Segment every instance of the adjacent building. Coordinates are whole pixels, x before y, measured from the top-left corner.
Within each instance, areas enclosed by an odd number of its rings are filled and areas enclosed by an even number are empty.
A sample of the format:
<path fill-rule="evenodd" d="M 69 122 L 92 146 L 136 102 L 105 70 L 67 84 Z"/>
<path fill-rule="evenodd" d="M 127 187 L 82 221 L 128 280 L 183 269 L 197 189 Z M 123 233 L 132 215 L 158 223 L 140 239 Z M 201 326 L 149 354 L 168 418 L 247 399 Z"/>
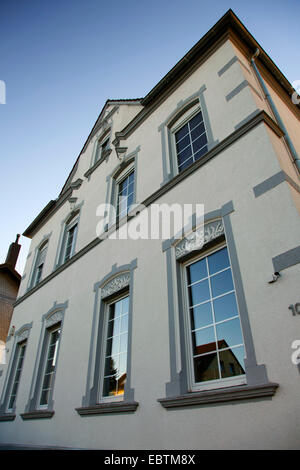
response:
<path fill-rule="evenodd" d="M 300 258 L 299 106 L 292 98 L 294 90 L 275 64 L 230 9 L 145 97 L 138 99 L 107 100 L 79 155 L 59 196 L 48 204 L 24 232 L 32 241 L 13 316 L 14 334 L 9 340 L 8 360 L 0 379 L 0 442 L 17 445 L 97 449 L 192 449 L 297 448 L 299 444 L 300 420 L 299 402 L 300 376 L 293 357 L 295 342 L 299 338 Z M 157 228 L 150 216 L 154 208 L 163 210 L 185 205 L 204 205 L 204 217 L 199 219 L 195 210 L 189 218 L 182 219 L 182 235 L 144 237 L 137 234 L 148 223 L 154 233 Z"/>
<path fill-rule="evenodd" d="M 6 362 L 5 346 L 7 337 L 9 333 L 11 319 L 13 312 L 13 305 L 16 300 L 21 279 L 20 275 L 15 269 L 21 245 L 18 243 L 20 235 L 17 235 L 15 242 L 10 245 L 5 262 L 6 263 L 0 264 L 0 364 Z M 13 327 L 10 333 L 13 334 Z"/>

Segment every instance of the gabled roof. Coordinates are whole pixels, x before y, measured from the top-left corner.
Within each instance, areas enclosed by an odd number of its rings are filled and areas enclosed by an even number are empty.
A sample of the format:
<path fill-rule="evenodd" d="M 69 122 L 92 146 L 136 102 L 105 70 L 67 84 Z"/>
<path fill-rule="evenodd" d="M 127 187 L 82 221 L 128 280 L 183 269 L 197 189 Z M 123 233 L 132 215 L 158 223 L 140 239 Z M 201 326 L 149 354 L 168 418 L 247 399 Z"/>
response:
<path fill-rule="evenodd" d="M 109 105 L 113 104 L 117 105 L 118 104 L 125 104 L 131 102 L 137 102 L 138 104 L 141 102 L 142 98 L 136 98 L 134 99 L 107 99 L 107 100 L 99 114 L 94 125 L 89 134 L 79 154 L 69 175 L 61 191 L 60 195 L 64 192 L 77 167 L 78 162 L 82 153 L 84 152 L 92 134 L 93 134 L 94 130 L 97 126 L 97 125 L 102 119 Z"/>
<path fill-rule="evenodd" d="M 144 107 L 123 130 L 117 134 L 122 138 L 127 137 L 132 130 L 145 118 L 147 112 L 174 87 L 180 78 L 184 76 L 198 61 L 206 59 L 209 50 L 225 37 L 229 37 L 232 33 L 242 40 L 248 49 L 250 54 L 249 58 L 259 48 L 259 61 L 281 86 L 290 98 L 295 91 L 290 83 L 263 49 L 230 8 L 224 15 L 185 55 L 157 84 L 144 98 L 126 99 L 108 99 L 104 105 L 74 164 L 74 165 L 57 199 L 49 202 L 46 206 L 23 233 L 24 236 L 31 238 L 34 230 L 55 210 L 64 202 L 68 195 L 70 189 L 69 185 L 77 168 L 78 161 L 97 125 L 103 117 L 108 106 L 111 104 L 134 102 L 139 103 Z M 300 110 L 300 104 L 295 106 Z"/>

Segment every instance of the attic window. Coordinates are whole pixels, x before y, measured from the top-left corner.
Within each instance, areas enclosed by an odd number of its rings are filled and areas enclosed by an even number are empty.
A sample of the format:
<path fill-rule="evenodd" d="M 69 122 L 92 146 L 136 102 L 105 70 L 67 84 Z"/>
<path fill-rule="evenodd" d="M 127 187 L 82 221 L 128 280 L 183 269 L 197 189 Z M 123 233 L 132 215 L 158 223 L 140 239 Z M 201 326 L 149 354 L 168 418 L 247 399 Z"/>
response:
<path fill-rule="evenodd" d="M 99 140 L 97 144 L 96 154 L 95 155 L 95 159 L 94 163 L 104 158 L 105 158 L 107 150 L 109 149 L 109 139 L 108 137 L 101 141 Z"/>

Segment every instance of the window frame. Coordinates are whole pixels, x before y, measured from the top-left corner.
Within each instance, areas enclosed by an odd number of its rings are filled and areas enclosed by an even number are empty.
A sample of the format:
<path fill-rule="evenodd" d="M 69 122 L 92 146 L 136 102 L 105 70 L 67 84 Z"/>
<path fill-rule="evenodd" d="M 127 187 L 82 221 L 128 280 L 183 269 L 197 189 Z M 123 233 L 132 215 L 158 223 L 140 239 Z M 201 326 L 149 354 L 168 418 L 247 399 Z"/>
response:
<path fill-rule="evenodd" d="M 192 339 L 191 331 L 192 331 L 189 311 L 190 309 L 188 297 L 188 289 L 187 268 L 196 262 L 202 260 L 226 247 L 230 264 L 229 265 L 232 277 L 238 312 L 238 318 L 240 323 L 240 327 L 243 340 L 244 354 L 245 352 L 245 340 L 240 318 L 240 311 L 236 291 L 235 281 L 232 269 L 232 265 L 229 252 L 226 241 L 221 241 L 213 246 L 181 263 L 181 280 L 183 300 L 184 316 L 184 332 L 187 355 L 187 370 L 188 388 L 193 392 L 218 389 L 234 386 L 243 385 L 247 383 L 246 377 L 246 373 L 242 375 L 200 382 L 196 382 L 195 377 L 195 371 L 193 361 L 194 356 L 193 353 Z M 213 321 L 212 325 L 215 329 L 217 322 Z"/>
<path fill-rule="evenodd" d="M 174 123 L 170 128 L 171 138 L 171 154 L 173 159 L 173 163 L 175 170 L 175 175 L 179 174 L 192 165 L 197 161 L 204 157 L 209 150 L 209 145 L 208 134 L 206 126 L 205 120 L 202 109 L 199 102 L 192 107 L 192 109 L 188 109 L 182 116 L 178 117 Z M 193 161 L 187 167 L 180 171 L 179 168 L 178 155 L 176 145 L 176 133 L 192 120 L 196 115 L 200 113 L 201 111 L 202 117 L 202 121 L 204 126 L 206 139 L 207 139 L 206 148 L 207 146 L 207 151 L 197 160 L 194 159 L 194 152 L 189 159 L 193 158 Z M 188 160 L 187 159 L 183 164 Z"/>
<path fill-rule="evenodd" d="M 33 272 L 32 274 L 31 287 L 35 287 L 36 286 L 41 282 L 47 253 L 49 240 L 48 239 L 43 242 L 37 250 L 36 258 L 34 264 Z M 42 263 L 40 262 L 41 254 L 45 249 L 45 253 L 43 258 Z M 38 270 L 42 265 L 41 273 L 39 278 L 37 278 Z"/>
<path fill-rule="evenodd" d="M 101 161 L 105 158 L 108 153 L 110 149 L 110 136 L 108 130 L 103 137 L 98 138 L 96 144 L 95 153 L 92 166 L 96 164 L 97 162 Z M 107 142 L 107 144 L 106 148 L 102 148 L 106 142 Z"/>
<path fill-rule="evenodd" d="M 132 205 L 136 204 L 135 203 L 135 188 L 136 182 L 135 167 L 133 163 L 130 163 L 126 169 L 116 178 L 115 183 L 116 188 L 115 189 L 115 196 L 114 205 L 116 213 L 116 222 L 117 222 L 128 216 L 130 212 L 130 210 L 128 210 L 128 205 L 126 205 L 126 214 L 125 214 L 121 217 L 120 218 L 119 208 L 119 204 L 120 186 L 132 173 L 133 175 L 133 194 L 133 200 Z M 128 201 L 128 196 L 127 199 Z"/>
<path fill-rule="evenodd" d="M 24 366 L 24 362 L 27 348 L 27 337 L 26 339 L 18 341 L 15 348 L 13 362 L 14 366 L 12 372 L 11 370 L 12 378 L 11 383 L 9 388 L 7 391 L 7 407 L 6 412 L 9 413 L 13 413 L 13 412 L 16 407 L 16 402 L 19 389 L 20 382 L 22 375 Z M 18 385 L 15 395 L 15 398 L 12 406 L 10 407 L 10 403 L 12 395 L 13 388 L 15 384 L 17 372 L 18 370 L 18 362 L 19 364 L 21 350 L 24 346 L 25 348 L 24 354 L 23 356 Z"/>
<path fill-rule="evenodd" d="M 79 218 L 80 212 L 79 211 L 75 211 L 74 215 L 70 215 L 64 225 L 61 247 L 60 248 L 59 260 L 58 264 L 59 266 L 65 263 L 72 258 L 75 253 L 75 249 L 77 238 L 79 223 Z M 66 253 L 70 230 L 75 227 L 72 243 L 69 255 L 66 260 Z"/>
<path fill-rule="evenodd" d="M 132 334 L 133 330 L 134 276 L 134 272 L 137 267 L 137 259 L 135 258 L 128 264 L 120 266 L 113 265 L 110 272 L 99 281 L 94 284 L 95 299 L 94 304 L 94 311 L 91 335 L 91 345 L 88 365 L 88 369 L 85 394 L 82 398 L 82 406 L 75 409 L 80 416 L 99 415 L 111 413 L 135 412 L 140 403 L 134 401 L 135 390 L 131 387 L 132 375 Z M 120 297 L 127 297 L 129 294 L 128 325 L 127 354 L 126 378 L 123 399 L 119 400 L 112 397 L 99 403 L 100 395 L 102 396 L 101 380 L 104 369 L 103 357 L 105 353 L 103 345 L 104 333 L 106 331 L 105 316 L 106 306 Z"/>
<path fill-rule="evenodd" d="M 191 234 L 178 241 L 175 237 L 162 242 L 162 249 L 166 257 L 166 265 L 168 296 L 169 342 L 169 357 L 170 379 L 165 385 L 165 397 L 156 399 L 165 408 L 178 408 L 186 406 L 203 405 L 209 405 L 213 403 L 223 403 L 238 400 L 256 399 L 260 397 L 273 397 L 278 387 L 278 383 L 269 381 L 266 365 L 257 362 L 249 315 L 243 283 L 243 279 L 235 239 L 231 216 L 235 209 L 232 201 L 228 201 L 215 210 L 204 214 L 204 220 L 201 225 L 197 225 L 197 216 L 193 213 L 193 220 L 192 233 L 196 234 L 199 231 L 204 234 L 204 246 L 191 243 Z M 244 368 L 246 377 L 246 383 L 240 386 L 228 386 L 209 390 L 193 391 L 189 388 L 187 364 L 187 347 L 185 337 L 185 314 L 183 301 L 182 264 L 225 240 L 228 249 L 235 286 L 237 303 L 239 309 L 241 329 L 243 335 L 245 352 Z"/>
<path fill-rule="evenodd" d="M 0 406 L 0 421 L 14 420 L 18 394 L 21 380 L 24 370 L 29 338 L 30 332 L 33 324 L 32 322 L 22 326 L 14 335 L 14 342 L 11 349 L 11 353 L 10 357 L 7 371 L 2 391 Z M 18 362 L 18 354 L 17 350 L 19 346 L 22 346 L 22 344 L 26 344 L 22 365 L 21 371 L 19 379 L 19 384 L 17 390 L 16 397 L 12 408 L 8 408 L 11 396 L 12 389 L 14 385 Z M 10 340 L 8 338 L 8 343 Z"/>
<path fill-rule="evenodd" d="M 47 335 L 52 328 L 54 329 L 59 326 L 61 330 L 60 339 L 57 351 L 56 360 L 58 361 L 60 350 L 63 331 L 64 319 L 65 313 L 68 306 L 68 299 L 63 303 L 59 303 L 55 301 L 52 308 L 42 316 L 42 323 L 38 345 L 38 349 L 32 375 L 32 379 L 30 389 L 28 400 L 23 413 L 21 413 L 22 420 L 46 418 L 52 418 L 54 412 L 53 408 L 54 404 L 53 396 L 55 391 L 55 381 L 57 370 L 57 362 L 52 380 L 52 387 L 50 392 L 47 406 L 39 407 L 42 385 L 43 387 L 44 371 L 48 349 L 48 344 Z"/>
<path fill-rule="evenodd" d="M 104 318 L 104 323 L 102 343 L 101 351 L 100 370 L 99 392 L 98 397 L 98 403 L 104 403 L 117 402 L 124 401 L 125 396 L 125 392 L 121 395 L 103 396 L 103 389 L 105 374 L 105 365 L 106 355 L 108 326 L 108 322 L 110 307 L 114 304 L 123 299 L 128 298 L 130 303 L 130 293 L 128 288 L 126 291 L 112 296 L 105 301 Z M 127 374 L 128 350 L 128 329 L 127 332 L 127 343 L 126 352 L 127 356 L 126 361 L 126 376 Z M 129 318 L 129 310 L 127 314 Z"/>
<path fill-rule="evenodd" d="M 43 363 L 41 367 L 41 379 L 39 385 L 36 408 L 38 410 L 47 410 L 49 407 L 49 403 L 53 394 L 54 384 L 54 378 L 56 373 L 57 367 L 58 353 L 61 339 L 62 325 L 60 321 L 52 326 L 45 329 L 45 334 L 47 337 L 43 336 L 46 342 L 45 347 L 45 354 L 43 358 Z M 45 380 L 45 375 L 47 360 L 49 354 L 50 346 L 50 341 L 52 334 L 59 330 L 60 332 L 59 339 L 55 346 L 55 367 L 52 373 L 53 376 L 51 382 L 51 387 L 49 388 L 49 392 L 47 404 L 41 405 L 40 402 L 42 397 L 44 380 Z"/>

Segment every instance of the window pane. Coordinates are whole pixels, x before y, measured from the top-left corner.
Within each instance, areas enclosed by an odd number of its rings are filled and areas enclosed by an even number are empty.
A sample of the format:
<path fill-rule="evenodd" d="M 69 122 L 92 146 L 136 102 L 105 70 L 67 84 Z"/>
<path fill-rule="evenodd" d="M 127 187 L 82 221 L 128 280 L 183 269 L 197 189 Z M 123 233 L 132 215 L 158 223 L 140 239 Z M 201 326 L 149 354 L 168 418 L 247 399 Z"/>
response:
<path fill-rule="evenodd" d="M 210 380 L 217 380 L 228 377 L 244 374 L 244 350 L 242 333 L 236 298 L 228 255 L 226 248 L 222 248 L 214 253 L 203 258 L 186 267 L 187 275 L 188 294 L 192 349 L 195 381 L 198 383 Z"/>
<path fill-rule="evenodd" d="M 205 281 L 200 281 L 199 283 L 195 284 L 190 287 L 189 288 L 190 306 L 192 306 L 202 302 L 204 302 L 210 298 L 210 296 L 208 280 L 203 280 Z"/>
<path fill-rule="evenodd" d="M 127 334 L 122 334 L 120 337 L 120 345 L 119 352 L 126 352 L 127 350 Z"/>
<path fill-rule="evenodd" d="M 226 321 L 217 325 L 216 327 L 218 343 L 218 349 L 222 349 L 233 346 L 242 344 L 243 342 L 239 318 L 237 318 L 232 320 Z"/>
<path fill-rule="evenodd" d="M 119 336 L 114 336 L 116 337 L 110 338 L 107 340 L 107 344 L 106 355 L 108 357 L 117 354 L 119 351 Z"/>
<path fill-rule="evenodd" d="M 193 349 L 193 354 L 196 355 L 202 354 L 216 350 L 215 336 L 214 329 L 213 327 L 209 327 L 199 330 L 198 330 L 192 333 Z"/>
<path fill-rule="evenodd" d="M 245 374 L 244 363 L 244 347 L 240 347 L 231 349 L 222 351 L 218 354 L 223 363 L 223 367 L 221 375 L 222 375 L 222 378 L 231 377 L 237 375 L 241 375 Z"/>
<path fill-rule="evenodd" d="M 230 269 L 227 270 L 222 272 L 211 277 L 211 286 L 213 298 L 214 297 L 230 291 L 234 289 L 233 284 L 232 278 L 231 271 Z"/>
<path fill-rule="evenodd" d="M 44 390 L 42 393 L 40 403 L 40 405 L 47 405 L 49 400 L 50 390 Z"/>
<path fill-rule="evenodd" d="M 187 147 L 190 143 L 190 138 L 189 134 L 184 137 L 184 138 L 177 142 L 176 147 L 178 153 L 180 152 Z"/>
<path fill-rule="evenodd" d="M 195 153 L 194 157 L 195 161 L 197 160 L 207 153 L 208 149 L 207 150 L 207 146 L 205 146 L 197 152 Z"/>
<path fill-rule="evenodd" d="M 205 129 L 203 121 L 201 124 L 196 126 L 191 132 L 191 137 L 193 141 L 197 139 L 201 134 L 205 133 Z"/>
<path fill-rule="evenodd" d="M 201 111 L 189 121 L 190 128 L 191 130 L 201 122 L 203 121 L 202 113 Z"/>
<path fill-rule="evenodd" d="M 204 259 L 194 263 L 188 267 L 188 283 L 191 284 L 204 278 L 207 277 L 207 271 L 206 260 Z"/>
<path fill-rule="evenodd" d="M 105 368 L 104 375 L 106 376 L 115 375 L 117 372 L 119 364 L 119 357 L 117 356 L 112 356 L 114 357 L 110 357 L 106 358 L 105 363 Z"/>
<path fill-rule="evenodd" d="M 107 337 L 106 350 L 106 356 L 104 370 L 103 396 L 118 395 L 123 394 L 126 377 L 127 348 L 128 340 L 127 330 L 128 328 L 128 304 L 129 298 L 128 296 L 110 305 L 109 310 L 109 318 L 112 318 L 108 323 L 108 335 L 113 333 L 113 338 Z M 112 357 L 108 357 L 111 353 Z M 114 319 L 114 314 L 117 317 Z"/>
<path fill-rule="evenodd" d="M 218 364 L 217 353 L 213 353 L 195 358 L 194 362 L 195 382 L 200 382 L 219 379 L 219 373 Z"/>
<path fill-rule="evenodd" d="M 188 124 L 184 125 L 179 131 L 177 131 L 175 135 L 176 141 L 177 142 L 181 139 L 187 134 L 188 134 L 189 130 L 188 128 Z"/>
<path fill-rule="evenodd" d="M 209 270 L 210 274 L 213 274 L 224 269 L 230 265 L 229 260 L 227 249 L 228 248 L 224 248 L 212 254 L 213 255 L 208 256 L 208 260 Z"/>
<path fill-rule="evenodd" d="M 192 148 L 190 144 L 189 146 L 180 153 L 178 155 L 178 165 L 182 165 L 184 162 L 192 156 Z"/>
<path fill-rule="evenodd" d="M 213 303 L 215 318 L 216 322 L 218 322 L 234 316 L 238 315 L 237 303 L 236 302 L 235 293 L 230 293 L 214 300 Z"/>
<path fill-rule="evenodd" d="M 195 153 L 205 145 L 207 144 L 207 139 L 206 134 L 204 134 L 200 137 L 196 139 L 198 140 L 193 141 L 193 152 Z"/>
<path fill-rule="evenodd" d="M 122 353 L 121 355 L 120 353 L 119 364 L 118 376 L 121 377 L 125 375 L 126 377 L 127 361 L 127 353 Z"/>
<path fill-rule="evenodd" d="M 191 157 L 183 163 L 178 167 L 179 172 L 183 171 L 184 170 L 190 166 L 193 162 L 193 157 Z"/>
<path fill-rule="evenodd" d="M 110 377 L 104 378 L 103 391 L 103 397 L 116 395 L 117 385 L 116 377 L 114 376 Z"/>
<path fill-rule="evenodd" d="M 207 302 L 207 303 L 201 305 L 193 308 L 191 310 L 191 326 L 192 330 L 200 328 L 213 323 L 212 310 L 211 306 L 211 302 Z"/>
<path fill-rule="evenodd" d="M 127 297 L 123 299 L 122 300 L 120 303 L 122 314 L 124 314 L 128 313 L 129 309 L 129 297 Z"/>
<path fill-rule="evenodd" d="M 121 328 L 120 333 L 124 333 L 128 331 L 128 316 L 127 314 L 123 316 L 122 315 L 121 322 Z"/>

